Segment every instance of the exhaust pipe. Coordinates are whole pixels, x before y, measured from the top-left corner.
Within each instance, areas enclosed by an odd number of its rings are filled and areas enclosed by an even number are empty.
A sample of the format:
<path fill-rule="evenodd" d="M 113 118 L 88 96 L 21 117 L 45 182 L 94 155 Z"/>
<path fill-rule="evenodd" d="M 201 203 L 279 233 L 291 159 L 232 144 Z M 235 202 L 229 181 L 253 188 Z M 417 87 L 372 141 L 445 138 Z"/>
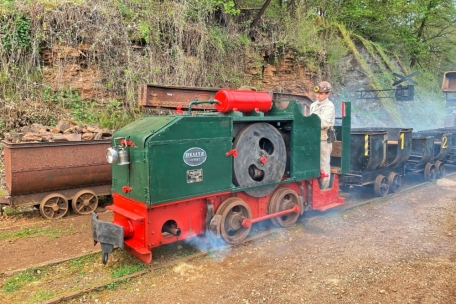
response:
<path fill-rule="evenodd" d="M 176 236 L 180 236 L 181 232 L 181 229 L 176 227 L 176 225 L 172 225 L 166 224 L 162 227 L 162 232 L 167 232 L 171 234 Z"/>

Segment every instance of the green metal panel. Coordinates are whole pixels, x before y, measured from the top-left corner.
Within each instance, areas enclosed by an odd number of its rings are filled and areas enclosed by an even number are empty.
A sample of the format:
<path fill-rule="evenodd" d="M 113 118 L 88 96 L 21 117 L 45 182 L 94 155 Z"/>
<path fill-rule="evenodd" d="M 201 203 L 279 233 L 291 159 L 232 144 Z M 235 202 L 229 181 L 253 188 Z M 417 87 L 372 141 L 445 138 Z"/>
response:
<path fill-rule="evenodd" d="M 196 139 L 212 138 L 227 137 L 231 137 L 231 132 L 232 118 L 225 116 L 220 117 L 214 116 L 178 116 L 176 120 L 172 124 L 165 126 L 156 134 L 150 138 L 150 142 L 155 142 L 167 140 Z"/>
<path fill-rule="evenodd" d="M 130 141 L 134 142 L 136 147 L 145 148 L 145 143 L 148 137 L 156 133 L 161 131 L 165 126 L 178 119 L 178 116 L 145 116 L 120 129 L 113 135 L 112 140 L 118 137 L 129 137 Z"/>
<path fill-rule="evenodd" d="M 291 158 L 290 163 L 291 176 L 298 180 L 308 179 L 320 176 L 320 124 L 321 126 L 320 118 L 316 115 L 311 115 L 307 117 L 303 116 L 300 107 L 296 101 L 289 105 L 294 107 L 293 112 L 294 118 L 292 129 L 290 148 L 291 148 L 290 154 Z"/>
<path fill-rule="evenodd" d="M 163 202 L 223 191 L 229 191 L 232 187 L 232 157 L 225 154 L 232 149 L 232 122 L 230 117 L 183 116 L 153 136 L 148 141 L 148 159 L 150 167 L 150 206 Z M 184 160 L 184 153 L 193 147 L 205 152 L 205 162 L 195 166 L 187 164 Z"/>
<path fill-rule="evenodd" d="M 349 173 L 350 169 L 350 154 L 351 132 L 351 102 L 345 102 L 345 116 L 341 117 L 342 121 L 342 126 L 338 126 L 336 129 L 339 135 L 341 133 L 342 148 L 341 169 L 341 174 Z"/>
<path fill-rule="evenodd" d="M 123 194 L 128 197 L 141 201 L 149 201 L 149 173 L 147 159 L 147 149 L 145 149 L 145 143 L 147 138 L 158 132 L 163 128 L 177 119 L 177 117 L 169 116 L 145 116 L 129 124 L 115 133 L 112 138 L 112 147 L 119 146 L 120 141 L 115 138 L 125 138 L 134 143 L 134 145 L 126 147 L 129 157 L 130 165 L 119 165 L 117 160 L 112 166 L 112 191 Z M 127 192 L 123 192 L 123 187 L 131 187 L 131 191 Z"/>

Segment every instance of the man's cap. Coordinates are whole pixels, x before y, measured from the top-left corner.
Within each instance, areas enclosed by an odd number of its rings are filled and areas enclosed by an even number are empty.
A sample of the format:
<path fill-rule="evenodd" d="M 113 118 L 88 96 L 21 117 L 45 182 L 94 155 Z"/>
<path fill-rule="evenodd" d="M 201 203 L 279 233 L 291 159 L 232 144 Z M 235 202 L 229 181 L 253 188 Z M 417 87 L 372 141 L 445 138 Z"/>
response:
<path fill-rule="evenodd" d="M 332 89 L 331 84 L 329 82 L 325 81 L 322 81 L 324 82 L 320 82 L 316 87 L 315 85 L 314 90 L 317 94 L 319 92 L 326 93 L 330 92 Z"/>

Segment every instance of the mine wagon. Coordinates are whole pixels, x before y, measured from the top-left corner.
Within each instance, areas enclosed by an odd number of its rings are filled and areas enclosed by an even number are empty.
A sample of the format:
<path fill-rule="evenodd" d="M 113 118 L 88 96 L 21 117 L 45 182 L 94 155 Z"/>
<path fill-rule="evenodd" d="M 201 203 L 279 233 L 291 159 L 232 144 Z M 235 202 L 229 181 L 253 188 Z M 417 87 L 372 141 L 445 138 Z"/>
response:
<path fill-rule="evenodd" d="M 351 186 L 356 186 L 360 187 L 373 184 L 375 195 L 384 196 L 391 192 L 396 192 L 400 189 L 402 176 L 405 174 L 405 164 L 409 157 L 411 152 L 412 128 L 357 128 L 351 130 L 351 141 L 350 148 L 351 152 L 350 163 L 350 169 L 348 173 L 342 175 L 341 180 L 341 189 L 346 191 Z"/>
<path fill-rule="evenodd" d="M 0 210 L 2 205 L 8 205 L 12 207 L 27 206 L 35 206 L 39 209 L 42 216 L 49 219 L 61 218 L 68 213 L 70 201 L 74 212 L 80 214 L 89 214 L 97 208 L 99 195 L 111 195 L 111 166 L 106 162 L 105 151 L 110 145 L 110 139 L 107 140 L 75 141 L 36 143 L 11 143 L 3 141 L 6 186 L 10 195 L 0 197 Z"/>
<path fill-rule="evenodd" d="M 416 132 L 416 136 L 421 137 L 433 137 L 434 144 L 433 145 L 433 162 L 434 167 L 426 170 L 425 179 L 429 180 L 431 178 L 433 181 L 432 175 L 435 175 L 436 178 L 441 178 L 445 176 L 445 162 L 451 151 L 452 143 L 454 139 L 454 135 L 445 129 L 434 129 L 430 130 L 425 130 Z M 431 172 L 433 170 L 436 172 Z"/>
<path fill-rule="evenodd" d="M 412 151 L 410 156 L 407 162 L 405 167 L 407 172 L 416 173 L 423 173 L 424 179 L 428 181 L 433 181 L 436 176 L 434 161 L 434 143 L 435 141 L 433 136 L 425 136 L 417 132 L 413 132 L 412 137 Z"/>
<path fill-rule="evenodd" d="M 450 164 L 452 165 L 456 164 L 456 127 L 447 127 L 443 128 L 433 129 L 433 131 L 435 131 L 443 133 L 451 133 L 451 134 L 448 138 L 447 142 L 443 144 L 448 144 L 449 148 L 449 150 L 445 158 L 444 157 L 444 161 L 446 164 Z"/>

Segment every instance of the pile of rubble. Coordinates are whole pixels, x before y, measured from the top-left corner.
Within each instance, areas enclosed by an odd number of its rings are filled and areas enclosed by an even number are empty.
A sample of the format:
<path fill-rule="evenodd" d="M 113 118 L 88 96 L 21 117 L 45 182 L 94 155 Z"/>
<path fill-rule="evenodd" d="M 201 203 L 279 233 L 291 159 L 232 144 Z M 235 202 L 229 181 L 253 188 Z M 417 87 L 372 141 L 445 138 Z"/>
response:
<path fill-rule="evenodd" d="M 6 141 L 13 143 L 47 142 L 68 141 L 95 140 L 110 139 L 114 131 L 106 128 L 102 128 L 92 125 L 83 125 L 81 126 L 72 121 L 66 120 L 62 120 L 54 127 L 48 126 L 44 126 L 40 124 L 33 124 L 29 126 L 22 127 L 20 132 L 12 132 L 4 134 Z"/>

